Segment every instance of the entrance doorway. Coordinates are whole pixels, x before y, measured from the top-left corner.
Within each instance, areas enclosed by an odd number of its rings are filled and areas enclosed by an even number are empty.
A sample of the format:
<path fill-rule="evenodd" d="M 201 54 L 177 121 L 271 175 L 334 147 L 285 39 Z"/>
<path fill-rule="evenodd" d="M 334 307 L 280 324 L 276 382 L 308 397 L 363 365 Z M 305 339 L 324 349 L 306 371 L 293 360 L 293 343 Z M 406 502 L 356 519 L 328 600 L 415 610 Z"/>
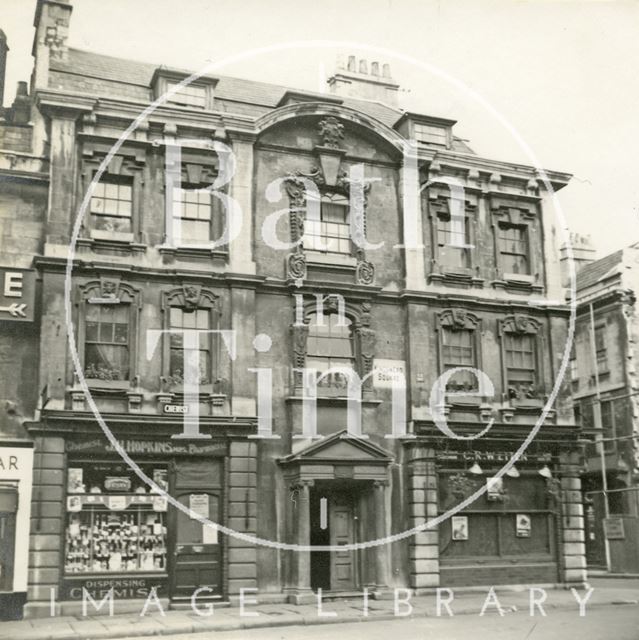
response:
<path fill-rule="evenodd" d="M 197 588 L 209 587 L 208 597 L 220 599 L 222 594 L 221 547 L 216 530 L 189 516 L 189 510 L 214 522 L 220 522 L 221 489 L 214 488 L 220 484 L 221 472 L 221 462 L 206 461 L 192 462 L 181 461 L 175 465 L 171 480 L 171 492 L 178 502 L 186 507 L 187 513 L 171 507 L 172 552 L 170 570 L 170 596 L 172 600 L 190 599 Z"/>
<path fill-rule="evenodd" d="M 310 542 L 312 546 L 338 546 L 356 543 L 358 539 L 359 514 L 360 510 L 360 495 L 356 486 L 334 486 L 330 483 L 317 482 L 310 494 L 310 523 L 311 529 Z M 358 551 L 353 550 L 343 551 L 311 551 L 311 587 L 314 591 L 320 588 L 324 591 L 355 591 L 359 585 Z"/>

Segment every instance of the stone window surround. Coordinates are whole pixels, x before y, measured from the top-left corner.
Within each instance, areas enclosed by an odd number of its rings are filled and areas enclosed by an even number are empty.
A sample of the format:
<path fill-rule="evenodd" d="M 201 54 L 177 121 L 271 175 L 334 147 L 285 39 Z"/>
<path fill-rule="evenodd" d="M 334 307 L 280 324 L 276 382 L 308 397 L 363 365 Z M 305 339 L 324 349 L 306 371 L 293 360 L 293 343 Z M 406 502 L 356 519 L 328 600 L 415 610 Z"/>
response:
<path fill-rule="evenodd" d="M 211 185 L 218 175 L 219 162 L 215 153 L 199 148 L 190 148 L 186 146 L 181 146 L 181 183 L 183 190 L 185 185 L 199 185 L 206 186 Z M 160 254 L 178 258 L 213 259 L 227 260 L 229 255 L 228 246 L 219 246 L 213 249 L 204 246 L 184 244 L 173 246 L 167 242 L 168 238 L 168 231 L 166 227 L 165 211 L 162 211 L 162 223 L 164 230 L 164 242 L 159 247 Z M 217 197 L 211 196 L 211 239 L 217 239 L 221 237 L 224 227 L 225 214 L 224 206 Z M 162 189 L 166 208 L 166 201 L 169 196 L 166 180 L 163 180 Z M 224 191 L 228 188 L 228 184 L 222 187 L 219 191 Z"/>
<path fill-rule="evenodd" d="M 162 328 L 166 330 L 170 329 L 170 307 L 179 307 L 183 309 L 207 309 L 210 314 L 210 330 L 220 330 L 221 305 L 219 297 L 211 290 L 192 283 L 185 283 L 180 287 L 176 287 L 162 293 L 161 311 L 162 315 Z M 170 335 L 166 332 L 160 341 L 161 349 L 161 388 L 165 391 L 172 394 L 183 394 L 183 384 L 171 381 L 170 370 Z M 211 357 L 209 365 L 210 383 L 200 385 L 200 393 L 209 396 L 215 392 L 218 385 L 219 375 L 220 351 L 219 336 L 209 335 L 209 350 Z"/>
<path fill-rule="evenodd" d="M 91 241 L 115 245 L 128 245 L 132 247 L 141 242 L 142 234 L 141 222 L 142 214 L 141 208 L 143 179 L 143 172 L 146 160 L 146 153 L 144 149 L 139 147 L 128 147 L 123 145 L 105 168 L 102 176 L 106 178 L 113 177 L 129 179 L 132 187 L 131 218 L 131 233 L 114 232 L 93 229 L 90 206 L 88 206 L 83 218 L 82 225 Z M 77 199 L 78 208 L 90 188 L 95 175 L 97 171 L 110 149 L 109 144 L 85 140 L 82 142 L 80 187 Z"/>
<path fill-rule="evenodd" d="M 524 314 L 513 314 L 502 319 L 499 323 L 499 334 L 502 377 L 502 397 L 504 402 L 512 405 L 527 406 L 543 406 L 546 391 L 543 362 L 544 344 L 542 329 L 542 324 L 537 320 Z M 525 334 L 533 336 L 534 340 L 535 377 L 536 397 L 532 398 L 510 399 L 508 390 L 509 386 L 506 356 L 505 337 L 506 333 Z"/>
<path fill-rule="evenodd" d="M 477 248 L 478 237 L 477 220 L 477 197 L 473 195 L 471 199 L 467 198 L 465 202 L 464 211 L 466 222 L 469 226 L 468 230 L 469 244 L 473 246 L 469 250 L 469 267 L 461 266 L 454 268 L 441 264 L 438 246 L 438 219 L 441 215 L 450 213 L 448 203 L 451 196 L 450 189 L 445 186 L 439 188 L 435 185 L 428 189 L 426 203 L 431 235 L 431 256 L 429 274 L 429 280 L 444 279 L 447 283 L 462 280 L 466 280 L 475 284 L 480 284 L 484 281 L 477 276 L 478 271 L 479 259 Z"/>
<path fill-rule="evenodd" d="M 361 378 L 372 370 L 375 353 L 376 334 L 375 330 L 370 328 L 371 318 L 371 304 L 367 301 L 358 306 L 350 301 L 345 301 L 344 315 L 351 321 L 354 357 L 353 369 Z M 316 310 L 315 300 L 304 303 L 303 324 L 291 324 L 290 328 L 291 334 L 292 360 L 294 368 L 302 368 L 306 366 L 307 342 L 309 331 L 309 323 Z M 303 384 L 301 374 L 294 372 L 292 378 L 292 395 L 297 396 L 303 395 Z M 338 306 L 334 297 L 329 296 L 325 298 L 324 316 L 338 311 Z M 372 375 L 362 385 L 362 390 L 365 395 L 370 395 L 372 391 Z"/>
<path fill-rule="evenodd" d="M 488 199 L 492 228 L 496 279 L 492 286 L 501 286 L 530 292 L 543 293 L 544 288 L 543 257 L 541 265 L 536 254 L 538 247 L 543 251 L 540 213 L 540 201 L 538 197 L 501 193 L 490 193 Z M 528 274 L 516 274 L 506 273 L 502 264 L 499 242 L 499 225 L 505 223 L 524 227 L 528 246 Z"/>
<path fill-rule="evenodd" d="M 75 301 L 78 353 L 81 364 L 84 370 L 86 319 L 87 305 L 92 304 L 126 304 L 129 308 L 129 339 L 128 343 L 129 351 L 129 375 L 127 380 L 106 380 L 86 378 L 87 385 L 92 388 L 100 389 L 125 390 L 137 386 L 138 375 L 139 339 L 139 316 L 142 305 L 142 295 L 141 290 L 114 278 L 103 277 L 98 280 L 92 280 L 78 287 Z M 116 302 L 107 302 L 111 300 Z"/>
<path fill-rule="evenodd" d="M 475 364 L 474 362 L 474 367 L 482 371 L 481 327 L 482 321 L 477 315 L 460 308 L 446 309 L 436 315 L 436 320 L 435 329 L 437 336 L 437 350 L 439 374 L 441 376 L 444 372 L 443 341 L 443 328 L 448 328 L 454 330 L 457 328 L 472 331 Z M 473 392 L 466 397 L 460 396 L 450 396 L 448 393 L 445 400 L 452 405 L 459 404 L 465 405 L 466 404 L 479 405 L 481 402 L 481 397 Z"/>

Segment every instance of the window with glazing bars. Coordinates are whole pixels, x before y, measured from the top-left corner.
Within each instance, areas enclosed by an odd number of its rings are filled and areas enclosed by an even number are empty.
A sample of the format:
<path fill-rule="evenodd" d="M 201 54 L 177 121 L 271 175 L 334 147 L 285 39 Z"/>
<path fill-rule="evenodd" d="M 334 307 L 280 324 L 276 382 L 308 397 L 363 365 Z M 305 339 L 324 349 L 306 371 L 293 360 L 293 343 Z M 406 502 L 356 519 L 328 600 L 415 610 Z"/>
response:
<path fill-rule="evenodd" d="M 500 224 L 498 228 L 498 242 L 501 259 L 502 270 L 504 273 L 521 274 L 529 274 L 529 265 L 528 242 L 527 230 L 525 226 L 506 224 Z"/>
<path fill-rule="evenodd" d="M 354 369 L 354 353 L 352 332 L 350 318 L 342 317 L 342 323 L 338 314 L 323 315 L 322 324 L 317 323 L 318 316 L 313 314 L 310 320 L 307 347 L 306 369 L 315 369 L 320 374 L 334 367 Z M 342 374 L 334 373 L 321 380 L 318 384 L 318 388 L 333 388 L 346 389 L 348 379 Z"/>
<path fill-rule="evenodd" d="M 184 186 L 180 188 L 173 188 L 173 239 L 180 244 L 200 244 L 209 242 L 211 238 L 212 206 L 212 197 L 209 190 L 192 186 Z"/>
<path fill-rule="evenodd" d="M 467 329 L 453 330 L 448 327 L 442 327 L 442 356 L 444 372 L 457 367 L 469 367 L 476 368 L 476 363 L 474 337 L 474 331 Z M 468 371 L 461 371 L 452 376 L 448 384 L 448 389 L 460 391 L 469 391 L 477 389 L 477 377 Z"/>
<path fill-rule="evenodd" d="M 321 196 L 319 213 L 316 207 L 308 206 L 305 223 L 304 246 L 308 249 L 334 253 L 351 254 L 349 210 L 349 203 L 348 198 L 340 194 L 325 194 Z"/>
<path fill-rule="evenodd" d="M 125 179 L 103 178 L 99 183 L 95 184 L 90 203 L 90 211 L 92 222 L 92 228 L 103 231 L 111 231 L 127 233 L 132 232 L 132 184 Z"/>
<path fill-rule="evenodd" d="M 536 374 L 535 339 L 534 335 L 505 333 L 505 351 L 507 383 L 510 392 L 521 393 L 525 396 L 535 395 Z"/>
<path fill-rule="evenodd" d="M 104 380 L 127 380 L 129 376 L 129 306 L 125 304 L 111 304 L 107 305 L 93 304 L 87 304 L 85 327 L 84 373 L 86 377 Z"/>
<path fill-rule="evenodd" d="M 206 309 L 187 310 L 180 307 L 170 307 L 170 329 L 210 330 L 210 311 Z M 183 338 L 181 334 L 169 333 L 170 344 L 169 373 L 174 382 L 182 382 L 184 378 L 184 361 Z M 209 384 L 211 380 L 211 334 L 201 334 L 197 352 L 199 376 L 197 381 L 201 384 Z"/>
<path fill-rule="evenodd" d="M 471 266 L 470 257 L 470 249 L 456 246 L 460 244 L 470 245 L 470 234 L 469 221 L 466 216 L 453 224 L 451 217 L 448 213 L 442 213 L 437 216 L 437 232 L 438 260 L 443 266 L 467 268 Z"/>
<path fill-rule="evenodd" d="M 606 329 L 605 325 L 595 326 L 594 334 L 597 368 L 599 373 L 608 373 L 608 365 L 606 341 Z"/>

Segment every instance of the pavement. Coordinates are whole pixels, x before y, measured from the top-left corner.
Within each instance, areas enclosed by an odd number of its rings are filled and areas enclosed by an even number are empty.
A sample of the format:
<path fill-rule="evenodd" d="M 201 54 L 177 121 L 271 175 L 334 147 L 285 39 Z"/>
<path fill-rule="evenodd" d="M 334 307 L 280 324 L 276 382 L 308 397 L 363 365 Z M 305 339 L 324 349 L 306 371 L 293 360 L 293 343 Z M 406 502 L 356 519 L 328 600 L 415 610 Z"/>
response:
<path fill-rule="evenodd" d="M 399 590 L 396 603 L 391 590 L 387 599 L 369 600 L 367 612 L 361 596 L 322 602 L 320 610 L 319 604 L 253 604 L 247 594 L 244 612 L 240 610 L 239 603 L 224 607 L 218 605 L 207 615 L 199 615 L 191 609 L 159 611 L 158 606 L 151 602 L 144 616 L 139 613 L 117 614 L 117 601 L 115 601 L 115 615 L 72 616 L 39 618 L 0 623 L 0 640 L 96 640 L 104 638 L 128 638 L 197 633 L 211 631 L 215 632 L 276 627 L 382 621 L 397 619 L 436 618 L 451 615 L 480 615 L 483 609 L 486 615 L 498 615 L 498 605 L 505 612 L 524 612 L 531 616 L 531 595 L 539 600 L 543 599 L 543 591 L 532 592 L 526 587 L 495 587 L 493 595 L 487 588 L 470 591 L 454 590 L 449 612 L 442 604 L 438 615 L 436 594 L 410 597 L 409 603 L 405 602 L 407 591 Z M 594 579 L 589 585 L 593 590 L 583 607 L 586 615 L 591 609 L 618 605 L 639 619 L 639 580 L 629 581 L 629 586 L 616 587 L 612 581 L 603 579 L 600 587 Z M 553 610 L 572 611 L 577 619 L 581 611 L 577 596 L 583 601 L 587 596 L 588 590 L 581 588 L 574 592 L 567 589 L 546 589 L 544 601 L 541 605 L 548 614 Z M 533 615 L 541 618 L 541 611 L 534 607 Z M 442 591 L 442 600 L 446 600 L 450 594 Z M 202 605 L 202 613 L 207 613 Z"/>

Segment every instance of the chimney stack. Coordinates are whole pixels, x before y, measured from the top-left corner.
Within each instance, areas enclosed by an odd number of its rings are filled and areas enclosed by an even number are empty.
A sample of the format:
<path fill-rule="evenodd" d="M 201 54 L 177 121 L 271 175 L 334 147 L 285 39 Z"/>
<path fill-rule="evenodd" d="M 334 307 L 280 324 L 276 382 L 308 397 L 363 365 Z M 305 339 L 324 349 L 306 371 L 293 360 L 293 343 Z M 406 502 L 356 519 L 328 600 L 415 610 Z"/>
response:
<path fill-rule="evenodd" d="M 7 55 L 9 50 L 6 34 L 0 29 L 0 111 L 4 104 L 4 93 L 6 70 Z"/>
<path fill-rule="evenodd" d="M 357 59 L 355 55 L 349 55 L 346 67 L 344 67 L 343 57 L 339 57 L 335 74 L 328 81 L 331 94 L 380 102 L 398 109 L 398 97 L 399 85 L 394 82 L 391 76 L 389 64 L 385 63 L 381 64 L 381 75 L 380 73 L 380 61 L 369 61 L 364 58 Z"/>
<path fill-rule="evenodd" d="M 578 273 L 580 269 L 596 260 L 596 251 L 589 235 L 583 235 L 578 233 L 570 232 L 570 245 L 572 250 L 575 272 Z M 569 260 L 568 255 L 567 245 L 563 245 L 560 249 L 560 263 L 562 282 L 562 286 L 567 287 L 570 281 L 568 265 Z"/>
<path fill-rule="evenodd" d="M 35 32 L 32 51 L 35 60 L 32 83 L 34 89 L 47 87 L 48 83 L 49 59 L 66 59 L 68 51 L 67 41 L 71 13 L 73 8 L 69 0 L 38 0 L 34 20 Z"/>

